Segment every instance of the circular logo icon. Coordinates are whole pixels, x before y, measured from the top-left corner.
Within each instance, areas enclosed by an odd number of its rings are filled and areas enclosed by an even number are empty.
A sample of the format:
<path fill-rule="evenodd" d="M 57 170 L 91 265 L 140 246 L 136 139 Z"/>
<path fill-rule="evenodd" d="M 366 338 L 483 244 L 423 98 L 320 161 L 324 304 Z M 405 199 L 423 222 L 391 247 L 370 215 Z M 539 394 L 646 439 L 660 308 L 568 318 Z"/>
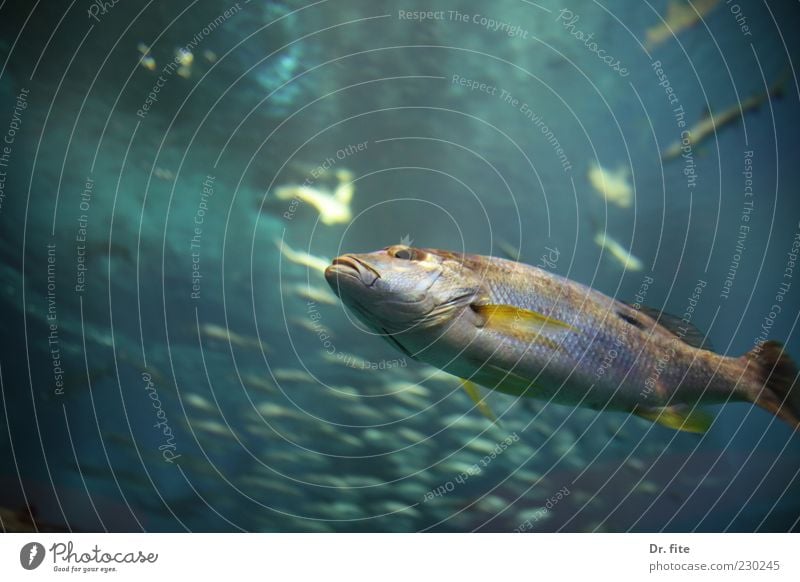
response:
<path fill-rule="evenodd" d="M 27 570 L 33 570 L 41 565 L 45 557 L 45 549 L 43 545 L 37 542 L 30 542 L 23 546 L 20 552 L 20 562 L 23 568 Z"/>

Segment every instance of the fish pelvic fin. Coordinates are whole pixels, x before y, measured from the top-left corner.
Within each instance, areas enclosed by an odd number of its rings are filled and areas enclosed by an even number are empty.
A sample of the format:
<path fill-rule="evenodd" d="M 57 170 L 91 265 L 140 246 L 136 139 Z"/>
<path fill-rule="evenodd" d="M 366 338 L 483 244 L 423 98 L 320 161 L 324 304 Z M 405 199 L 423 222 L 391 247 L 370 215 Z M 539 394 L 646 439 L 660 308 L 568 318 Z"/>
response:
<path fill-rule="evenodd" d="M 499 423 L 498 419 L 480 392 L 478 386 L 474 383 L 466 379 L 462 379 L 462 387 L 471 400 L 473 401 L 478 411 L 485 417 L 494 423 Z"/>
<path fill-rule="evenodd" d="M 541 335 L 542 331 L 546 329 L 574 330 L 574 327 L 558 319 L 530 310 L 509 305 L 499 305 L 489 304 L 483 305 L 476 304 L 472 306 L 474 311 L 485 318 L 485 327 L 532 341 Z M 542 341 L 547 344 L 547 338 L 541 337 Z"/>
<path fill-rule="evenodd" d="M 798 368 L 790 356 L 785 353 L 783 345 L 776 341 L 767 341 L 749 352 L 742 357 L 746 362 L 755 367 L 758 380 L 756 387 L 747 396 L 755 404 L 768 411 L 788 423 L 796 429 L 800 428 L 800 389 L 797 385 L 798 375 Z"/>
<path fill-rule="evenodd" d="M 665 407 L 638 407 L 632 412 L 637 416 L 672 429 L 691 433 L 704 434 L 710 427 L 713 422 L 713 416 L 704 411 L 695 409 L 687 405 L 673 405 Z"/>

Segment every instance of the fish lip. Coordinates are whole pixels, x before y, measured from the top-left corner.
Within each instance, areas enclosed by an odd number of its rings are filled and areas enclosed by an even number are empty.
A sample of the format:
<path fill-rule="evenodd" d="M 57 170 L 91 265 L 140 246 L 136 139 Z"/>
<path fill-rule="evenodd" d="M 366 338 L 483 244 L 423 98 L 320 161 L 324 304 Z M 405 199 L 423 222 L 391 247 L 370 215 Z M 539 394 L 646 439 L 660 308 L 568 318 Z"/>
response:
<path fill-rule="evenodd" d="M 377 280 L 381 278 L 379 273 L 366 262 L 352 255 L 343 255 L 333 259 L 332 264 L 326 268 L 325 275 L 327 279 L 335 275 L 344 275 L 358 279 L 367 287 L 372 287 Z"/>

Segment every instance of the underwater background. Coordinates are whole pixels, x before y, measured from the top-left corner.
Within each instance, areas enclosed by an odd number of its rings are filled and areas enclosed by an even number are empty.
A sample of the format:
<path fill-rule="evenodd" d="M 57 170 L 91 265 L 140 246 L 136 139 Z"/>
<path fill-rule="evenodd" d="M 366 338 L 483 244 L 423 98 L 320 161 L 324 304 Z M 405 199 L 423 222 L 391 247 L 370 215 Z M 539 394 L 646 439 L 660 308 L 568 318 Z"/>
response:
<path fill-rule="evenodd" d="M 622 413 L 600 413 L 493 393 L 487 398 L 501 422 L 484 419 L 453 377 L 414 361 L 359 326 L 326 286 L 320 268 L 342 252 L 365 252 L 399 243 L 516 258 L 587 284 L 613 297 L 692 317 L 717 352 L 739 357 L 765 339 L 777 339 L 799 359 L 800 272 L 794 268 L 800 239 L 800 98 L 793 60 L 799 53 L 798 4 L 791 2 L 687 2 L 406 0 L 108 2 L 0 2 L 0 338 L 0 523 L 4 530 L 141 531 L 595 531 L 794 531 L 800 520 L 800 439 L 787 424 L 746 403 L 711 407 L 717 419 L 706 435 L 680 433 Z M 720 115 L 717 133 L 665 160 L 661 154 L 708 114 Z"/>

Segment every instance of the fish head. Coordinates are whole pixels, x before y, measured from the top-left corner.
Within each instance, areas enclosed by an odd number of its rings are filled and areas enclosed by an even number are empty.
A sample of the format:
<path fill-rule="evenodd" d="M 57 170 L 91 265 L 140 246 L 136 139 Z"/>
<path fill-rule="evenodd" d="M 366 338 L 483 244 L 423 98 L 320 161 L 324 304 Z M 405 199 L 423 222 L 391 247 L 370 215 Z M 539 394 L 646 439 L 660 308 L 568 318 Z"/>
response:
<path fill-rule="evenodd" d="M 483 284 L 480 277 L 459 260 L 460 255 L 444 251 L 416 248 L 404 245 L 394 245 L 375 252 L 360 254 L 345 254 L 335 258 L 325 272 L 326 280 L 345 305 L 353 311 L 364 324 L 376 331 L 394 334 L 418 330 L 422 330 L 451 321 L 465 311 L 481 292 Z"/>

